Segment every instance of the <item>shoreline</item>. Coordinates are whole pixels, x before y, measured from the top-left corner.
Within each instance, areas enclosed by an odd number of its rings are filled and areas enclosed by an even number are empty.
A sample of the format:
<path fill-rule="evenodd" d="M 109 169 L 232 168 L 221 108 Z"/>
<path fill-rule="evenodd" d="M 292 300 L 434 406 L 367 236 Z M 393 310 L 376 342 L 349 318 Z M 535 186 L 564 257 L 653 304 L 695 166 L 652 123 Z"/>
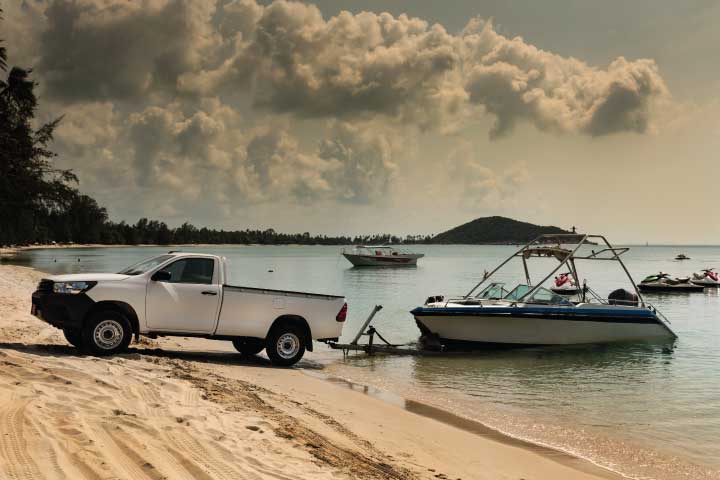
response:
<path fill-rule="evenodd" d="M 398 406 L 403 409 L 416 415 L 432 419 L 478 436 L 491 439 L 506 445 L 519 447 L 534 452 L 575 469 L 588 473 L 598 475 L 603 478 L 620 479 L 628 479 L 633 478 L 594 461 L 557 447 L 528 440 L 502 431 L 477 420 L 459 414 L 450 410 L 433 405 L 429 403 L 404 397 L 376 387 L 355 382 L 347 378 L 317 374 L 323 380 L 364 394 Z M 317 376 L 313 373 L 305 372 L 309 375 Z"/>
<path fill-rule="evenodd" d="M 5 256 L 10 257 L 24 251 L 63 249 L 101 248 L 130 248 L 153 247 L 164 248 L 187 247 L 231 246 L 253 246 L 261 244 L 169 244 L 165 245 L 151 244 L 138 244 L 134 245 L 118 244 L 40 244 L 38 245 L 31 245 L 12 247 L 0 247 L 0 256 Z M 282 245 L 287 247 L 287 244 Z"/>
<path fill-rule="evenodd" d="M 163 383 L 185 382 L 175 386 L 187 396 L 188 383 L 198 390 L 201 404 L 191 411 L 196 415 L 211 417 L 211 410 L 231 424 L 241 416 L 236 407 L 237 399 L 247 397 L 255 424 L 238 431 L 254 438 L 257 431 L 274 430 L 276 437 L 270 443 L 285 452 L 261 456 L 260 461 L 269 464 L 290 456 L 315 473 L 304 478 L 322 478 L 327 470 L 354 478 L 496 478 L 500 476 L 543 478 L 625 478 L 589 461 L 497 432 L 500 437 L 489 434 L 490 428 L 476 422 L 463 424 L 452 412 L 404 399 L 405 406 L 401 407 L 336 384 L 327 379 L 312 378 L 314 370 L 323 368 L 308 359 L 300 370 L 268 368 L 265 358 L 243 360 L 223 349 L 225 343 L 174 338 L 134 344 L 130 353 L 106 359 L 79 356 L 73 348 L 66 346 L 62 334 L 29 315 L 29 295 L 35 281 L 44 274 L 28 267 L 1 266 L 3 283 L 23 285 L 0 296 L 0 319 L 3 337 L 0 341 L 0 360 L 27 369 L 38 363 L 69 379 L 64 390 L 97 389 L 98 381 L 86 385 L 80 377 L 86 368 L 124 371 L 129 390 L 146 388 L 133 383 L 133 373 L 149 371 Z M 114 414 L 110 420 L 132 419 L 133 428 L 168 426 L 143 412 L 160 408 L 147 400 L 153 396 L 147 393 L 131 400 L 117 400 L 117 409 L 128 415 Z M 13 390 L 30 389 L 47 393 L 48 383 L 30 376 L 4 390 L 14 398 L 21 393 Z M 164 471 L 174 468 L 156 447 L 147 462 Z M 299 443 L 284 437 L 283 428 L 292 428 L 304 439 Z M 71 455 L 65 459 L 67 472 L 80 467 Z M 14 403 L 4 395 L 0 395 L 0 409 Z M 36 394 L 27 398 L 27 406 L 42 401 Z M 184 423 L 171 412 L 172 427 Z M 107 393 L 96 392 L 97 397 L 116 396 L 111 388 Z M 237 437 L 236 441 L 250 449 L 247 439 Z M 91 411 L 76 414 L 84 424 L 83 413 L 93 419 Z M 151 435 L 141 439 L 149 445 L 154 443 Z M 251 393 L 260 396 L 264 403 L 258 404 Z M 354 463 L 353 458 L 360 458 L 369 465 Z M 201 429 L 197 434 L 201 437 L 212 433 Z M 40 440 L 25 438 L 26 445 Z M 118 437 L 114 442 L 119 446 L 124 440 Z M 57 394 L 71 395 L 59 388 Z M 0 382 L 7 375 L 0 370 Z M 200 461 L 191 455 L 186 461 Z M 84 409 L 79 403 L 72 406 L 80 410 Z M 333 445 L 342 447 L 341 451 L 333 450 Z M 236 382 L 244 386 L 238 392 Z M 155 395 L 171 395 L 161 391 Z M 0 473 L 4 465 L 0 457 Z"/>

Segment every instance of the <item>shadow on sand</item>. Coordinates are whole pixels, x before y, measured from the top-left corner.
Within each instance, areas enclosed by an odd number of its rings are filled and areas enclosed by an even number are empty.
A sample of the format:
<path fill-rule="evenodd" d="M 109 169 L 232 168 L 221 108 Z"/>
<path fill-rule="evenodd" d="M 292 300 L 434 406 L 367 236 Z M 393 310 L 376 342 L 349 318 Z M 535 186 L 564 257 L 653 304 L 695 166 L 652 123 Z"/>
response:
<path fill-rule="evenodd" d="M 245 366 L 271 368 L 298 368 L 308 370 L 323 370 L 323 365 L 312 360 L 304 359 L 292 367 L 281 367 L 273 366 L 268 358 L 256 355 L 250 356 L 232 352 L 212 352 L 188 350 L 180 350 L 157 348 L 129 347 L 127 351 L 117 355 L 102 358 L 119 358 L 137 360 L 149 360 L 153 358 L 161 358 L 196 362 L 208 364 Z M 80 358 L 88 356 L 76 348 L 68 345 L 48 344 L 29 344 L 14 342 L 0 342 L 0 350 L 6 349 L 24 353 L 50 357 L 71 357 Z"/>

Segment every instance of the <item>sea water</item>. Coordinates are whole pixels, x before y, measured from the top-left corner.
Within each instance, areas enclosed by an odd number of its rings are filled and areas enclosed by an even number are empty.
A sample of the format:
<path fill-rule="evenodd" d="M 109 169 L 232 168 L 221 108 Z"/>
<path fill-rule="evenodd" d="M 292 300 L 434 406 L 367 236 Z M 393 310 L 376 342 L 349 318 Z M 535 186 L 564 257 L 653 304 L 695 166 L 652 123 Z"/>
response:
<path fill-rule="evenodd" d="M 496 350 L 470 355 L 415 357 L 350 355 L 347 359 L 339 353 L 319 346 L 309 360 L 322 363 L 326 374 L 370 385 L 452 411 L 514 436 L 562 449 L 637 478 L 720 478 L 720 291 L 708 289 L 704 293 L 651 295 L 645 297 L 667 316 L 679 338 L 673 342 Z M 215 246 L 182 248 L 227 256 L 230 284 L 346 295 L 350 309 L 344 336 L 349 340 L 376 304 L 384 306 L 372 324 L 392 343 L 408 343 L 418 339 L 418 331 L 409 311 L 431 295 L 466 294 L 489 271 L 518 248 L 510 246 L 417 246 L 412 249 L 426 254 L 415 268 L 353 268 L 340 254 L 341 247 L 309 246 Z M 13 261 L 52 273 L 95 271 L 115 272 L 139 260 L 169 250 L 161 247 L 129 247 L 37 250 L 23 253 Z M 623 257 L 636 281 L 661 270 L 682 277 L 707 267 L 720 267 L 720 247 L 633 246 Z M 579 275 L 603 297 L 616 288 L 633 289 L 616 262 L 578 262 Z M 525 277 L 519 260 L 502 271 L 498 278 L 513 286 Z M 556 264 L 552 258 L 531 261 L 531 275 L 538 280 Z M 692 260 L 673 261 L 677 253 L 686 253 Z"/>

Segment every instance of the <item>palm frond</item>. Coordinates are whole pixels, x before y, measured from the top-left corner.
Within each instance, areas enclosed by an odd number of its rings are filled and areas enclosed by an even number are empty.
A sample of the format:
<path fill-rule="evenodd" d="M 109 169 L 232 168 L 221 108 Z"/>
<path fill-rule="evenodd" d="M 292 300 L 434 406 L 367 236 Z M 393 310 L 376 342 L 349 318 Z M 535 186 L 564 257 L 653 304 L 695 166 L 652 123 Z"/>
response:
<path fill-rule="evenodd" d="M 0 46 L 0 69 L 4 71 L 7 69 L 7 54 L 6 47 L 2 46 Z M 3 20 L 3 11 L 1 7 L 0 8 L 0 20 Z M 0 43 L 4 42 L 0 39 Z"/>

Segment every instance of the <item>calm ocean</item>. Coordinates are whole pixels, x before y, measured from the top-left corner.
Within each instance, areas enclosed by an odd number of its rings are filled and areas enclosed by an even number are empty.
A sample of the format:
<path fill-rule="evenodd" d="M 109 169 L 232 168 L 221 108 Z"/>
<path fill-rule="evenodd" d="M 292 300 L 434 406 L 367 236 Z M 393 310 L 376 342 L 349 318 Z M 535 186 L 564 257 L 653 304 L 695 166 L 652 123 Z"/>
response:
<path fill-rule="evenodd" d="M 310 358 L 323 364 L 326 373 L 423 401 L 480 421 L 512 435 L 560 448 L 638 478 L 720 478 L 720 291 L 707 290 L 699 294 L 645 296 L 668 317 L 680 339 L 671 344 L 629 344 L 608 346 L 554 347 L 489 352 L 467 356 L 429 357 L 352 356 L 345 360 L 340 353 L 321 348 Z M 196 250 L 229 257 L 231 284 L 341 294 L 347 296 L 350 309 L 345 335 L 351 337 L 376 303 L 384 306 L 373 325 L 394 343 L 413 342 L 419 336 L 409 311 L 431 294 L 465 294 L 483 275 L 516 249 L 503 246 L 418 246 L 414 249 L 426 254 L 417 268 L 377 269 L 354 268 L 339 255 L 341 247 L 275 246 L 236 246 L 228 247 L 203 247 Z M 47 272 L 117 271 L 145 257 L 165 252 L 169 248 L 122 248 L 43 250 L 25 252 L 14 261 Z M 720 247 L 634 247 L 623 257 L 636 281 L 661 270 L 685 276 L 706 267 L 720 267 Z M 587 262 L 577 266 L 592 288 L 604 296 L 617 287 L 630 288 L 618 265 L 611 262 Z M 519 262 L 503 276 L 510 284 L 522 278 Z M 552 265 L 549 259 L 536 265 L 537 276 Z M 692 258 L 682 263 L 672 260 L 681 251 Z"/>

